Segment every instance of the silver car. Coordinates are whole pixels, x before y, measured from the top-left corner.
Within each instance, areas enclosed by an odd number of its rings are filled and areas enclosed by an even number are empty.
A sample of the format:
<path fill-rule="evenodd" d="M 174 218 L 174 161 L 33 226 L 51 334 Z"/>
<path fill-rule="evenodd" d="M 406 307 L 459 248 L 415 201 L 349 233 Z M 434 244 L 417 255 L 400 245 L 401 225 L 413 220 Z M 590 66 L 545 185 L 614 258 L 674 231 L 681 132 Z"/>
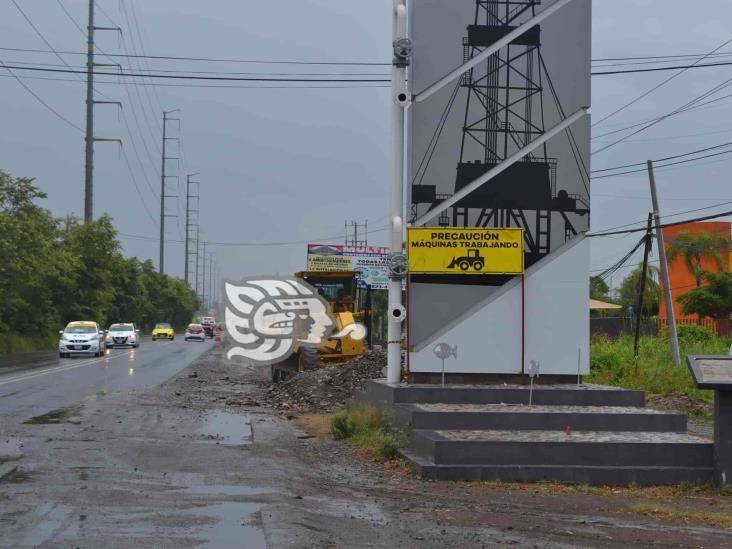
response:
<path fill-rule="evenodd" d="M 138 348 L 140 344 L 140 331 L 136 329 L 134 323 L 117 323 L 110 326 L 107 332 L 106 343 L 108 348 L 109 347 L 129 346 L 133 348 Z"/>

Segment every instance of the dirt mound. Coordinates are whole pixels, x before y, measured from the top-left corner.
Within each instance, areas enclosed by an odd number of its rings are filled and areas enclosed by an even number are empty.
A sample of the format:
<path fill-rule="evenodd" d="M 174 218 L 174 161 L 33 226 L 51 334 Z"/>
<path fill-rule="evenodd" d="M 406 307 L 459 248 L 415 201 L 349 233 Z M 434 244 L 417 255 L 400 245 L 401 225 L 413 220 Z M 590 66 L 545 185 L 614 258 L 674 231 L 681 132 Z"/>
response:
<path fill-rule="evenodd" d="M 300 373 L 281 383 L 265 385 L 258 399 L 260 405 L 276 409 L 303 412 L 328 412 L 342 408 L 349 399 L 364 388 L 368 380 L 383 377 L 383 370 L 386 366 L 386 352 L 382 350 L 374 350 L 349 361 L 311 371 Z"/>

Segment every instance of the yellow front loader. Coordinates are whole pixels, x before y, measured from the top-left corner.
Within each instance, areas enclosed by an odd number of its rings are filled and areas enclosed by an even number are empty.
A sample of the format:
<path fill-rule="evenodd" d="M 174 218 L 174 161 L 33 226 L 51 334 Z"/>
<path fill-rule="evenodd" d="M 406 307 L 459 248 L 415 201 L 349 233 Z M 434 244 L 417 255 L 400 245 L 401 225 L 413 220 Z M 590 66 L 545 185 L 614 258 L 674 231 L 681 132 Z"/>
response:
<path fill-rule="evenodd" d="M 371 310 L 371 295 L 369 289 L 359 288 L 357 283 L 358 273 L 354 271 L 337 271 L 327 272 L 306 271 L 295 273 L 295 277 L 303 280 L 316 289 L 322 298 L 327 301 L 329 314 L 336 321 L 332 333 L 337 334 L 351 324 L 360 323 L 367 327 L 367 340 L 370 336 Z M 367 341 L 354 339 L 348 336 L 336 339 L 328 339 L 317 346 L 296 343 L 293 355 L 288 360 L 272 366 L 272 380 L 278 382 L 295 373 L 314 369 L 361 355 L 367 350 Z"/>

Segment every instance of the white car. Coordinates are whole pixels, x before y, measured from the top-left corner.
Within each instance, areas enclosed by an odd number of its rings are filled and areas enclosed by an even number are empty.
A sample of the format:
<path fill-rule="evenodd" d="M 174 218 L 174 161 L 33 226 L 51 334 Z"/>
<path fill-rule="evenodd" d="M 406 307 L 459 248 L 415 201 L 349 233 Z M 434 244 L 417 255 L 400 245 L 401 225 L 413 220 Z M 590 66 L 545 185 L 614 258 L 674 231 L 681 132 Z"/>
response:
<path fill-rule="evenodd" d="M 59 332 L 60 338 L 58 346 L 60 359 L 69 357 L 73 354 L 91 354 L 98 357 L 102 356 L 106 350 L 104 332 L 96 322 L 92 321 L 75 321 L 68 324 L 65 329 Z"/>
<path fill-rule="evenodd" d="M 194 340 L 205 341 L 206 334 L 202 325 L 193 323 L 189 324 L 185 331 L 185 336 L 184 334 L 185 341 Z"/>
<path fill-rule="evenodd" d="M 112 324 L 107 331 L 106 342 L 107 347 L 130 346 L 134 348 L 138 348 L 140 344 L 140 332 L 135 327 L 133 323 L 119 323 L 115 324 Z"/>

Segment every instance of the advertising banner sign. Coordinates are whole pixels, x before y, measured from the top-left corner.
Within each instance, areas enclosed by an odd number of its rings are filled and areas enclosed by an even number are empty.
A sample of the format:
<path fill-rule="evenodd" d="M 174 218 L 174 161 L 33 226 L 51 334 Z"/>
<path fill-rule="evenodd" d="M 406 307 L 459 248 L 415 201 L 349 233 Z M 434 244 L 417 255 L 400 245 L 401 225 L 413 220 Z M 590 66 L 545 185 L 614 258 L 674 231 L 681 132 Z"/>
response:
<path fill-rule="evenodd" d="M 384 247 L 361 246 L 357 247 L 351 246 L 323 244 L 308 244 L 307 267 L 309 271 L 329 271 L 352 270 L 360 273 L 359 288 L 368 286 L 372 289 L 387 289 L 389 278 L 389 249 Z"/>
<path fill-rule="evenodd" d="M 462 274 L 467 275 L 490 274 L 519 274 L 524 272 L 524 229 L 509 228 L 504 229 L 433 228 L 409 228 L 407 244 L 410 274 Z"/>

